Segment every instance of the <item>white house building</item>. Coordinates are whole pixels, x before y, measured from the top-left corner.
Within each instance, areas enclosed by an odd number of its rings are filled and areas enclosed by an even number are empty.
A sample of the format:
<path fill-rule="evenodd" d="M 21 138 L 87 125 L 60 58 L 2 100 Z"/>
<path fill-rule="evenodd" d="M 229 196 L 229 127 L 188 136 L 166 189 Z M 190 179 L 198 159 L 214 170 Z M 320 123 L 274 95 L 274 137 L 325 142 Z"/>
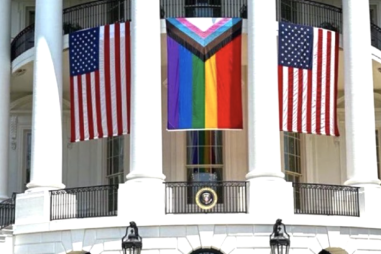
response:
<path fill-rule="evenodd" d="M 381 134 L 381 0 L 97 0 L 0 0 L 0 81 L 0 254 L 62 254 L 69 253 L 122 254 L 121 240 L 130 221 L 136 221 L 143 241 L 143 253 L 158 254 L 241 254 L 245 253 L 270 254 L 269 238 L 276 220 L 282 219 L 290 236 L 290 254 L 317 254 L 324 250 L 332 254 L 381 254 L 381 190 L 380 186 Z M 242 82 L 243 129 L 238 131 L 215 130 L 203 131 L 167 131 L 167 39 L 165 17 L 243 17 L 242 56 Z M 70 143 L 70 80 L 68 50 L 68 34 L 78 30 L 124 21 L 131 21 L 131 131 L 129 135 Z M 279 131 L 277 55 L 278 24 L 280 20 L 334 30 L 340 33 L 338 95 L 337 104 L 339 137 L 283 132 Z M 196 202 L 201 190 L 209 190 L 218 200 L 210 207 Z"/>

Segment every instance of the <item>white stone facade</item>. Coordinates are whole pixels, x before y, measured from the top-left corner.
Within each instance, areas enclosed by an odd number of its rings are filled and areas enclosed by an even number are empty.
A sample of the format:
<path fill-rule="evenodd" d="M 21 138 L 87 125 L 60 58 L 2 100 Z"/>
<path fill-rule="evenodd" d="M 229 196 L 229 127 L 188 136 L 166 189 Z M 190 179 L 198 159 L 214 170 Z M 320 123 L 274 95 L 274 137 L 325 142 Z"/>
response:
<path fill-rule="evenodd" d="M 0 37 L 0 78 L 3 82 L 0 91 L 0 201 L 17 191 L 14 226 L 0 231 L 0 254 L 64 254 L 74 251 L 88 251 L 92 254 L 121 254 L 121 240 L 129 221 L 135 221 L 143 238 L 143 254 L 189 254 L 200 248 L 214 248 L 225 254 L 257 253 L 269 254 L 269 237 L 275 219 L 282 218 L 291 237 L 291 254 L 318 254 L 323 248 L 334 254 L 381 254 L 381 194 L 380 181 L 381 169 L 377 167 L 377 154 L 374 129 L 381 131 L 381 50 L 370 46 L 368 18 L 381 25 L 381 0 L 328 0 L 320 2 L 343 8 L 343 33 L 340 46 L 340 76 L 338 110 L 340 137 L 301 135 L 302 174 L 301 182 L 312 183 L 359 186 L 359 217 L 313 215 L 295 214 L 293 186 L 284 180 L 283 134 L 278 131 L 278 118 L 268 115 L 277 115 L 278 103 L 276 68 L 277 64 L 276 43 L 277 29 L 275 0 L 248 0 L 249 19 L 243 22 L 243 40 L 242 78 L 244 129 L 240 131 L 224 131 L 223 136 L 223 181 L 248 181 L 247 214 L 165 214 L 165 181 L 187 181 L 186 133 L 166 131 L 167 71 L 165 21 L 159 19 L 160 0 L 131 0 L 131 52 L 132 56 L 131 97 L 131 134 L 124 138 L 124 151 L 123 178 L 127 181 L 118 185 L 118 215 L 113 217 L 57 220 L 51 220 L 51 198 L 49 190 L 107 184 L 107 140 L 96 140 L 70 144 L 70 102 L 68 60 L 68 36 L 61 33 L 62 8 L 90 2 L 86 0 L 0 0 L 0 22 L 6 26 Z M 36 15 L 35 46 L 24 52 L 10 63 L 9 58 L 9 37 L 14 38 L 26 25 L 28 17 L 35 14 Z M 27 158 L 28 139 L 31 135 L 31 158 Z M 25 170 L 28 159 L 32 161 L 30 171 Z M 268 53 L 267 47 L 275 49 Z"/>
<path fill-rule="evenodd" d="M 143 238 L 143 253 L 168 254 L 186 254 L 201 248 L 211 248 L 219 250 L 223 253 L 240 254 L 248 253 L 269 254 L 269 233 L 272 229 L 272 225 L 255 225 L 245 224 L 243 225 L 211 225 L 155 226 L 139 227 L 140 234 Z M 72 251 L 88 251 L 92 254 L 121 254 L 121 238 L 125 233 L 125 228 L 114 228 L 90 229 L 77 229 L 53 232 L 24 234 L 15 237 L 15 254 L 33 253 L 38 254 L 63 254 Z M 304 226 L 296 226 L 288 225 L 287 229 L 292 241 L 291 254 L 316 254 L 323 249 L 332 248 L 342 249 L 342 253 L 369 253 L 376 254 L 381 253 L 381 229 L 375 229 L 356 228 L 346 227 Z"/>

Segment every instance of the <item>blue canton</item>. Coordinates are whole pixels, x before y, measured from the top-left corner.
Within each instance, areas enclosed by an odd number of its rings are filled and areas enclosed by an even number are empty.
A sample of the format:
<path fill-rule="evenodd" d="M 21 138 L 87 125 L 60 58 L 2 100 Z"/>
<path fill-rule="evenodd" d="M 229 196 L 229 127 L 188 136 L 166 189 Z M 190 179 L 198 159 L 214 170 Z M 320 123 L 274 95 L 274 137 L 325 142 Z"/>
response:
<path fill-rule="evenodd" d="M 307 26 L 297 25 L 289 23 L 280 23 L 279 28 L 279 49 L 278 64 L 282 66 L 298 68 L 305 69 L 312 69 L 313 47 L 313 27 Z"/>
<path fill-rule="evenodd" d="M 99 66 L 99 28 L 93 28 L 73 33 L 69 35 L 69 46 L 70 68 L 70 72 L 71 76 L 80 75 L 98 70 Z"/>

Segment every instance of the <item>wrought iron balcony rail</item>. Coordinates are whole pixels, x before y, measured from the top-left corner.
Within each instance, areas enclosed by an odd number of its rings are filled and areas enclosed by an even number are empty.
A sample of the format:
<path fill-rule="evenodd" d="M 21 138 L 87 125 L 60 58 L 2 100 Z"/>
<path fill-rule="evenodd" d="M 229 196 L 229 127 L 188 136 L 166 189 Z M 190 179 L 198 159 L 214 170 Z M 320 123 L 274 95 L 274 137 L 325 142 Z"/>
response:
<path fill-rule="evenodd" d="M 165 210 L 166 214 L 180 214 L 203 213 L 247 213 L 247 194 L 248 182 L 242 181 L 225 181 L 221 182 L 165 182 Z"/>
<path fill-rule="evenodd" d="M 326 215 L 353 216 L 358 217 L 360 216 L 359 201 L 359 187 L 332 185 L 317 184 L 301 183 L 293 183 L 294 193 L 294 214 Z"/>
<path fill-rule="evenodd" d="M 103 217 L 112 216 L 117 216 L 118 202 L 118 185 L 103 185 L 99 186 L 95 186 L 75 188 L 70 188 L 50 191 L 51 207 L 50 220 L 56 220 L 78 218 Z"/>
<path fill-rule="evenodd" d="M 5 200 L 0 203 L 0 230 L 14 224 L 15 220 L 15 209 L 16 193 L 14 193 L 11 198 Z"/>
<path fill-rule="evenodd" d="M 87 28 L 97 27 L 102 25 L 131 20 L 130 4 L 130 0 L 99 0 L 97 1 L 89 2 L 64 9 L 63 14 L 63 34 L 68 34 L 75 31 Z M 11 44 L 11 60 L 13 60 L 26 51 L 34 47 L 34 31 L 35 33 L 34 23 L 20 32 L 13 40 Z"/>
<path fill-rule="evenodd" d="M 64 10 L 63 17 L 63 33 L 66 34 L 81 29 L 94 27 L 119 21 L 124 21 L 131 20 L 131 4 L 130 0 L 99 0 L 71 7 Z M 334 6 L 317 2 L 306 0 L 276 0 L 277 20 L 287 21 L 298 24 L 320 27 L 342 32 L 342 9 Z M 160 0 L 161 7 L 160 12 L 161 18 L 174 17 L 238 17 L 247 18 L 247 0 Z M 34 25 L 30 25 L 20 32 L 13 40 L 11 44 L 11 61 L 29 49 L 34 48 Z M 371 24 L 371 45 L 381 50 L 381 28 L 375 24 Z"/>
<path fill-rule="evenodd" d="M 160 0 L 161 9 L 160 14 L 161 18 L 180 17 L 238 17 L 247 18 L 247 0 L 181 0 L 183 1 L 175 0 Z"/>

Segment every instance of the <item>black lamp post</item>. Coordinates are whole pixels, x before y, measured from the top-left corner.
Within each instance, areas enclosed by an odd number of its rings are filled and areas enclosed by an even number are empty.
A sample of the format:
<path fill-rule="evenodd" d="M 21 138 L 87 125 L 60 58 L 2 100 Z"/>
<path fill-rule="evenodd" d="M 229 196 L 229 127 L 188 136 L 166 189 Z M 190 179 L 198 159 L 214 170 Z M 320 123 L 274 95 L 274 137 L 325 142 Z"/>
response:
<path fill-rule="evenodd" d="M 289 253 L 290 243 L 290 238 L 286 231 L 286 226 L 283 224 L 281 219 L 277 219 L 277 220 L 273 227 L 273 231 L 271 235 L 270 236 L 270 240 L 271 254 L 287 254 Z"/>
<path fill-rule="evenodd" d="M 138 229 L 135 222 L 130 222 L 130 224 L 126 229 L 126 234 L 122 239 L 122 245 L 123 253 L 126 254 L 139 254 L 141 253 L 142 245 L 142 238 L 139 236 Z M 129 231 L 130 228 L 130 233 Z"/>

